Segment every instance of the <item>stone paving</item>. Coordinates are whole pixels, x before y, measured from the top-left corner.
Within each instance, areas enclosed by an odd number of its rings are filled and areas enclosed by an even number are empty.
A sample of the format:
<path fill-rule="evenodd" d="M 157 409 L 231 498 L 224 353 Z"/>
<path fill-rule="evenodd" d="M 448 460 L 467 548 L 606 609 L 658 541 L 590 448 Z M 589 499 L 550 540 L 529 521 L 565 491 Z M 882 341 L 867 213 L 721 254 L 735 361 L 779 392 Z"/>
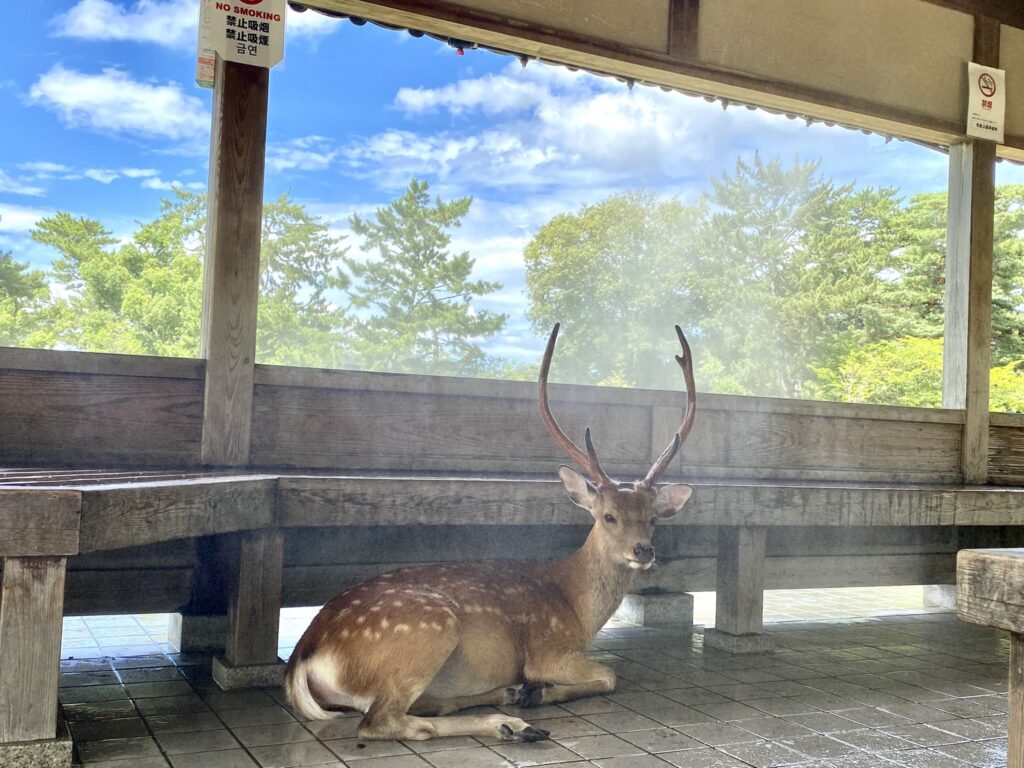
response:
<path fill-rule="evenodd" d="M 423 742 L 362 742 L 355 737 L 357 716 L 313 723 L 296 720 L 278 688 L 224 693 L 209 679 L 209 657 L 166 653 L 68 659 L 62 662 L 61 697 L 75 742 L 76 759 L 92 768 L 214 768 L 318 766 L 322 768 L 500 768 L 545 765 L 615 768 L 724 768 L 798 765 L 807 768 L 961 767 L 1005 765 L 1008 637 L 994 630 L 963 624 L 947 613 L 768 624 L 778 650 L 769 656 L 732 657 L 703 647 L 700 627 L 693 634 L 641 628 L 614 622 L 598 633 L 591 654 L 616 668 L 620 683 L 615 694 L 515 713 L 552 732 L 552 741 L 529 744 L 502 744 L 466 737 Z M 284 653 L 310 614 L 295 611 L 284 624 Z M 144 622 L 121 625 L 139 640 Z M 161 642 L 113 644 L 108 647 L 145 648 Z"/>

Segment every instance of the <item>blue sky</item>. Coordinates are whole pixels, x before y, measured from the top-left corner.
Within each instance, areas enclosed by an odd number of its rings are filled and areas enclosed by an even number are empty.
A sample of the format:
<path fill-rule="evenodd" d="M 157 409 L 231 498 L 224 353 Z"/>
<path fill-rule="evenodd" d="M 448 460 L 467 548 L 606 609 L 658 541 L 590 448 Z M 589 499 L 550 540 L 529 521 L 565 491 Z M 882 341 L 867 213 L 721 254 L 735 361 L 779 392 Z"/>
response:
<path fill-rule="evenodd" d="M 522 249 L 534 232 L 554 215 L 623 190 L 644 187 L 694 200 L 710 178 L 731 169 L 738 156 L 762 155 L 821 160 L 822 172 L 839 182 L 897 186 L 906 194 L 943 189 L 946 181 L 946 156 L 915 145 L 795 120 L 644 87 L 629 90 L 620 82 L 533 63 L 524 69 L 515 58 L 470 50 L 464 56 L 429 38 L 289 11 L 285 60 L 271 74 L 266 199 L 287 191 L 344 235 L 351 213 L 365 214 L 400 194 L 412 177 L 425 178 L 442 197 L 472 195 L 476 201 L 455 242 L 476 255 L 478 276 L 501 281 L 505 289 L 480 305 L 513 314 L 508 333 L 491 350 L 517 356 L 540 349 L 524 323 Z M 8 38 L 0 54 L 0 247 L 37 266 L 46 266 L 54 254 L 32 243 L 27 234 L 36 218 L 61 210 L 97 219 L 119 236 L 129 236 L 136 220 L 151 220 L 172 184 L 201 191 L 207 179 L 210 93 L 194 85 L 197 0 L 41 0 L 9 4 Z M 1002 166 L 999 181 L 1024 181 L 1021 169 Z"/>

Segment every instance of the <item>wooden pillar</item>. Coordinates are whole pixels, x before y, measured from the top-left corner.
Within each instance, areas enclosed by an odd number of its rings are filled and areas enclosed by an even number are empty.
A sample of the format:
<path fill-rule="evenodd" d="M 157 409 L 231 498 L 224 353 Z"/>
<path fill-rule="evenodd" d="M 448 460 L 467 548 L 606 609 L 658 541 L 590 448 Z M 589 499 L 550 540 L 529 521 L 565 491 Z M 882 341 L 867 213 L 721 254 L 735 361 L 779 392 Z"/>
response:
<path fill-rule="evenodd" d="M 250 449 L 263 187 L 269 76 L 267 69 L 222 60 L 218 56 L 213 101 L 206 256 L 202 316 L 202 355 L 206 360 L 206 375 L 201 456 L 203 464 L 242 465 L 248 463 Z"/>
<path fill-rule="evenodd" d="M 57 736 L 58 684 L 66 561 L 66 557 L 5 557 L 0 589 L 0 654 L 4 662 L 0 665 L 0 743 L 51 740 Z"/>
<path fill-rule="evenodd" d="M 995 144 L 975 139 L 950 146 L 947 231 L 943 390 L 943 407 L 965 410 L 961 465 L 964 483 L 984 484 L 988 476 L 988 440 L 993 244 Z M 978 17 L 975 24 L 974 61 L 991 66 L 998 66 L 999 24 L 989 19 Z"/>
<path fill-rule="evenodd" d="M 957 579 L 956 610 L 958 618 L 964 621 L 1004 630 L 1010 633 L 1007 764 L 1009 768 L 1024 768 L 1024 549 L 964 549 L 957 554 Z"/>
<path fill-rule="evenodd" d="M 229 579 L 228 608 L 228 634 L 223 659 L 218 659 L 214 666 L 214 677 L 224 689 L 279 684 L 282 669 L 278 661 L 279 617 L 282 603 L 283 533 L 279 528 L 235 534 L 233 544 L 233 566 Z"/>
<path fill-rule="evenodd" d="M 1008 701 L 1009 717 L 1007 755 L 1008 759 L 1008 768 L 1024 768 L 1024 635 L 1017 633 L 1010 633 L 1009 697 Z"/>
<path fill-rule="evenodd" d="M 718 548 L 716 590 L 716 618 L 715 629 L 705 631 L 705 644 L 734 653 L 752 653 L 772 650 L 773 644 L 770 638 L 763 633 L 763 600 L 765 565 L 766 527 L 744 527 L 720 526 L 718 533 Z"/>

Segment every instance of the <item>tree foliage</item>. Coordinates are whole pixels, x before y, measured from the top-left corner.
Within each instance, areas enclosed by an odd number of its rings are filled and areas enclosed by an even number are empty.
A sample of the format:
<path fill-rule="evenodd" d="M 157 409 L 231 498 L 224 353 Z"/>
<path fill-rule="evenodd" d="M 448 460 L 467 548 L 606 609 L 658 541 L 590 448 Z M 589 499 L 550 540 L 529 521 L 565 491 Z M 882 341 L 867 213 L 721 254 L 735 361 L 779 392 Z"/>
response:
<path fill-rule="evenodd" d="M 431 202 L 426 181 L 413 180 L 404 194 L 366 220 L 356 215 L 350 219 L 353 232 L 362 238 L 363 251 L 377 255 L 347 259 L 355 280 L 349 292 L 354 307 L 368 314 L 356 320 L 351 333 L 354 352 L 362 367 L 373 370 L 458 375 L 482 374 L 489 367 L 478 341 L 501 331 L 507 316 L 474 308 L 473 299 L 500 289 L 500 283 L 470 279 L 474 261 L 468 252 L 450 253 L 450 231 L 458 226 L 471 207 L 471 198 Z"/>
<path fill-rule="evenodd" d="M 9 252 L 0 252 L 0 346 L 12 346 L 27 342 L 33 346 L 45 345 L 45 339 L 38 336 L 44 323 L 42 313 L 49 298 L 49 292 L 44 271 L 30 269 L 29 264 L 16 261 Z"/>

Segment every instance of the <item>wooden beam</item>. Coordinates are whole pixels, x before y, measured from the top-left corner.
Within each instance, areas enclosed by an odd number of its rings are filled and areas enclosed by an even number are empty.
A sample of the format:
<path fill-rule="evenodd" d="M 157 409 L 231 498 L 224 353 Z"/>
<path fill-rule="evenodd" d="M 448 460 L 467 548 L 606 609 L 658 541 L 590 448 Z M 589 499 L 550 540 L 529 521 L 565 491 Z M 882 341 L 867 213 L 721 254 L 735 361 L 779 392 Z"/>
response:
<path fill-rule="evenodd" d="M 82 519 L 80 551 L 87 552 L 148 544 L 164 541 L 273 526 L 275 511 L 276 478 L 268 476 L 241 476 L 157 482 L 138 483 L 116 487 L 92 486 L 82 490 Z"/>
<path fill-rule="evenodd" d="M 228 663 L 233 666 L 272 664 L 277 661 L 279 614 L 282 603 L 283 549 L 283 533 L 280 529 L 239 534 L 237 538 L 237 565 L 230 579 L 228 610 L 229 631 L 225 649 L 225 656 Z"/>
<path fill-rule="evenodd" d="M 699 56 L 698 42 L 699 24 L 699 6 L 700 0 L 671 0 L 669 11 L 669 54 L 674 57 L 685 60 L 697 60 Z"/>
<path fill-rule="evenodd" d="M 66 558 L 62 557 L 5 557 L 0 592 L 0 743 L 53 739 L 56 735 L 58 682 Z"/>
<path fill-rule="evenodd" d="M 0 556 L 69 555 L 78 554 L 81 497 L 78 491 L 41 489 L 10 489 L 0 488 Z"/>
<path fill-rule="evenodd" d="M 206 359 L 206 370 L 201 461 L 215 465 L 243 465 L 249 458 L 256 333 L 269 70 L 223 60 L 218 56 L 213 104 L 208 205 L 207 240 L 202 319 L 202 357 Z"/>
<path fill-rule="evenodd" d="M 932 4 L 959 11 L 976 16 L 985 16 L 997 22 L 1024 29 L 1024 5 L 1018 0 L 924 0 Z"/>

